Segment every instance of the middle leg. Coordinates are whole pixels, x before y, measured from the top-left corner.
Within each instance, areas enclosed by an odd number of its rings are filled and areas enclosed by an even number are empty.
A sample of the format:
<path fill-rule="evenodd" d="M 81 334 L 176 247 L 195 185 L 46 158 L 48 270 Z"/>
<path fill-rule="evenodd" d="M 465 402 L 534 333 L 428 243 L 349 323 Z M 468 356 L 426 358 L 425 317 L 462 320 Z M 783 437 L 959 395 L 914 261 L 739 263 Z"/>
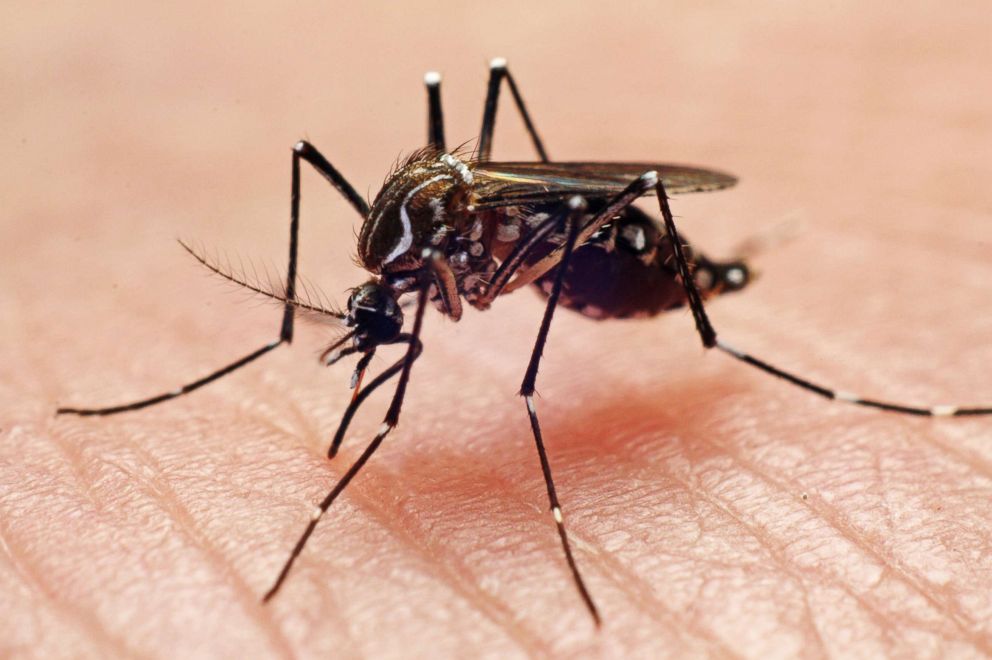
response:
<path fill-rule="evenodd" d="M 576 196 L 569 200 L 566 220 L 567 236 L 564 251 L 525 375 L 519 393 L 524 397 L 547 491 L 551 512 L 555 522 L 567 563 L 576 586 L 597 627 L 601 624 L 600 615 L 575 561 L 565 525 L 561 505 L 558 498 L 533 397 L 536 390 L 537 374 L 553 316 L 560 296 L 569 261 L 576 245 L 579 223 L 586 204 L 582 198 Z"/>

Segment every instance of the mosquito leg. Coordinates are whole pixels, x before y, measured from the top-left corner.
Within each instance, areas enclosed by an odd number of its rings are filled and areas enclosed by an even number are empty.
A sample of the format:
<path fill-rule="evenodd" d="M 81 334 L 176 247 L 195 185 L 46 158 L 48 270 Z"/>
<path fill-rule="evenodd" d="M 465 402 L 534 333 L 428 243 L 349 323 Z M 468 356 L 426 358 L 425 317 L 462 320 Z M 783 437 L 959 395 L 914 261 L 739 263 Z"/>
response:
<path fill-rule="evenodd" d="M 552 320 L 560 295 L 569 261 L 576 245 L 579 223 L 586 204 L 582 198 L 577 196 L 568 201 L 569 210 L 566 221 L 567 233 L 565 248 L 558 272 L 554 282 L 526 372 L 520 390 L 520 395 L 524 397 L 543 474 L 547 489 L 551 513 L 555 521 L 567 563 L 577 588 L 596 625 L 599 626 L 601 622 L 600 616 L 576 563 L 568 537 L 560 504 L 552 476 L 550 464 L 545 447 L 533 397 L 538 370 Z"/>
<path fill-rule="evenodd" d="M 363 219 L 369 216 L 369 207 L 366 201 L 337 169 L 311 144 L 305 140 L 301 140 L 294 145 L 294 165 L 300 159 L 309 163 L 334 187 L 347 199 Z M 294 188 L 298 198 L 299 194 L 299 186 Z"/>
<path fill-rule="evenodd" d="M 511 252 L 502 262 L 491 278 L 484 296 L 476 304 L 482 308 L 487 308 L 496 297 L 500 295 L 508 281 L 518 272 L 534 249 L 545 240 L 561 222 L 556 216 L 550 216 L 527 234 L 519 241 Z"/>
<path fill-rule="evenodd" d="M 457 285 L 456 277 L 447 261 L 439 251 L 433 250 L 428 258 L 428 264 L 432 272 L 435 285 L 448 317 L 457 322 L 461 318 L 463 311 Z"/>
<path fill-rule="evenodd" d="M 368 216 L 368 207 L 365 201 L 336 169 L 309 142 L 301 141 L 294 146 L 292 155 L 291 192 L 291 216 L 289 256 L 285 294 L 285 306 L 278 339 L 226 366 L 192 382 L 168 392 L 126 404 L 97 408 L 59 407 L 55 414 L 73 414 L 83 416 L 108 415 L 145 408 L 186 394 L 212 382 L 244 366 L 284 343 L 291 343 L 293 338 L 294 316 L 296 305 L 296 274 L 297 270 L 300 198 L 300 160 L 308 162 L 338 190 L 364 218 Z"/>
<path fill-rule="evenodd" d="M 549 158 L 539 137 L 515 82 L 507 67 L 506 59 L 497 58 L 490 61 L 490 74 L 484 108 L 484 112 L 478 147 L 478 160 L 487 162 L 490 158 L 499 95 L 502 79 L 506 80 L 535 149 L 541 162 L 548 162 Z"/>
<path fill-rule="evenodd" d="M 385 438 L 398 423 L 401 410 L 413 362 L 419 357 L 422 347 L 419 337 L 421 332 L 423 316 L 427 301 L 428 283 L 423 283 L 420 289 L 414 325 L 411 335 L 404 335 L 404 340 L 410 342 L 406 354 L 394 367 L 379 375 L 356 399 L 349 408 L 351 415 L 346 414 L 340 424 L 330 453 L 332 456 L 354 412 L 371 392 L 399 371 L 400 377 L 390 406 L 376 435 L 354 464 L 346 472 L 313 512 L 310 521 L 292 550 L 273 585 L 262 598 L 263 602 L 267 602 L 273 598 L 279 590 L 323 515 L 372 456 Z"/>
<path fill-rule="evenodd" d="M 352 419 L 362 404 L 377 388 L 402 371 L 407 360 L 407 355 L 403 357 L 381 373 L 354 397 L 342 416 L 328 452 L 328 458 L 334 458 L 337 453 Z M 422 346 L 419 341 L 413 342 L 412 335 L 403 334 L 393 343 L 409 343 L 414 349 L 412 360 L 416 360 L 422 350 Z"/>
<path fill-rule="evenodd" d="M 887 411 L 912 415 L 939 417 L 992 415 L 992 406 L 974 407 L 963 407 L 952 405 L 938 405 L 927 407 L 907 405 L 863 398 L 847 392 L 826 387 L 789 372 L 785 371 L 742 351 L 719 339 L 705 311 L 701 294 L 693 276 L 692 268 L 684 252 L 664 188 L 660 179 L 657 184 L 657 192 L 666 229 L 671 239 L 676 262 L 698 333 L 705 348 L 716 348 L 742 362 L 824 398 Z"/>
<path fill-rule="evenodd" d="M 441 152 L 445 151 L 444 122 L 440 94 L 441 74 L 435 71 L 425 73 L 424 80 L 428 96 L 428 144 Z"/>

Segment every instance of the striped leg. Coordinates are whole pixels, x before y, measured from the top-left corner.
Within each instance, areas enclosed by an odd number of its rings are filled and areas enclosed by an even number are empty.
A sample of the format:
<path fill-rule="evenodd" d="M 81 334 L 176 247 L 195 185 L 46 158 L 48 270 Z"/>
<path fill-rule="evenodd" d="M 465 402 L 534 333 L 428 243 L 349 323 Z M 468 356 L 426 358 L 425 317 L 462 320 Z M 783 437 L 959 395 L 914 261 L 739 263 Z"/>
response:
<path fill-rule="evenodd" d="M 300 197 L 300 160 L 308 162 L 340 192 L 364 218 L 368 215 L 367 203 L 317 149 L 304 140 L 294 145 L 292 157 L 291 194 L 291 217 L 289 259 L 287 271 L 287 279 L 284 298 L 285 306 L 278 339 L 269 343 L 228 365 L 194 381 L 168 392 L 133 402 L 109 407 L 92 408 L 60 407 L 55 414 L 72 414 L 81 416 L 108 415 L 140 409 L 179 397 L 202 387 L 248 364 L 284 343 L 291 343 L 293 336 L 295 312 L 297 304 L 296 290 Z"/>
<path fill-rule="evenodd" d="M 676 262 L 698 333 L 705 348 L 716 348 L 742 362 L 820 396 L 825 398 L 883 410 L 911 415 L 941 417 L 987 415 L 992 414 L 992 406 L 976 407 L 962 407 L 953 405 L 915 406 L 863 398 L 851 393 L 826 387 L 794 374 L 783 370 L 732 346 L 719 338 L 706 313 L 701 296 L 682 246 L 663 185 L 660 179 L 657 184 L 657 193 L 666 229 L 672 240 Z"/>
<path fill-rule="evenodd" d="M 568 566 L 576 586 L 597 627 L 602 623 L 599 613 L 575 561 L 567 533 L 560 503 L 557 495 L 533 397 L 536 390 L 536 380 L 541 358 L 547 339 L 552 319 L 559 299 L 569 261 L 576 245 L 581 216 L 586 207 L 585 201 L 579 197 L 573 197 L 569 202 L 568 216 L 566 220 L 567 238 L 560 266 L 550 294 L 542 321 L 519 394 L 524 397 L 541 466 L 548 494 L 550 509 L 554 519 Z"/>
<path fill-rule="evenodd" d="M 389 408 L 375 437 L 355 462 L 340 479 L 313 512 L 310 521 L 295 545 L 272 586 L 263 597 L 263 602 L 267 602 L 275 596 L 285 581 L 293 565 L 305 546 L 321 518 L 376 451 L 386 437 L 398 424 L 401 410 L 412 367 L 422 350 L 420 338 L 423 316 L 427 302 L 428 285 L 424 283 L 420 288 L 414 325 L 411 334 L 399 336 L 394 343 L 407 343 L 408 347 L 404 356 L 391 367 L 382 373 L 354 398 L 339 424 L 329 455 L 333 457 L 354 414 L 366 398 L 380 386 L 398 373 L 400 377 Z"/>

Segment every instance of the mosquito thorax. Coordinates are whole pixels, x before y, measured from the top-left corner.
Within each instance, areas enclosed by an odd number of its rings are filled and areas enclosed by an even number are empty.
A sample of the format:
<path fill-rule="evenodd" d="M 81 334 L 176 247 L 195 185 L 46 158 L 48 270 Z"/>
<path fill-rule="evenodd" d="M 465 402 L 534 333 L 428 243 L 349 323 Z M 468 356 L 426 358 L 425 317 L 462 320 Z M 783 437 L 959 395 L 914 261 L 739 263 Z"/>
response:
<path fill-rule="evenodd" d="M 356 328 L 354 343 L 356 347 L 364 350 L 392 341 L 400 334 L 404 318 L 402 310 L 396 300 L 396 294 L 392 289 L 376 280 L 372 280 L 353 289 L 347 304 L 346 325 Z"/>
<path fill-rule="evenodd" d="M 447 235 L 458 230 L 468 217 L 467 202 L 473 177 L 469 165 L 450 154 L 428 149 L 415 154 L 388 178 L 373 202 L 369 214 L 362 227 L 358 241 L 358 256 L 361 263 L 367 270 L 375 274 L 413 270 L 422 265 L 422 249 L 442 243 Z"/>

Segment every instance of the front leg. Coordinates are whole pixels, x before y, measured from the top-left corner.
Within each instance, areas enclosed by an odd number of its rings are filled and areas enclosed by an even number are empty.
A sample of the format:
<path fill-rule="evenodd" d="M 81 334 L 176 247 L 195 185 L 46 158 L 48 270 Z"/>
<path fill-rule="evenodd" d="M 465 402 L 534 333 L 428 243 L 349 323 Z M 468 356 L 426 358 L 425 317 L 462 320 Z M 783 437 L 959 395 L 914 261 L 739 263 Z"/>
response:
<path fill-rule="evenodd" d="M 456 322 L 460 320 L 463 311 L 456 277 L 444 255 L 439 250 L 431 250 L 427 259 L 433 278 L 433 283 L 436 288 L 444 314 Z"/>
<path fill-rule="evenodd" d="M 327 160 L 317 149 L 307 142 L 301 141 L 293 146 L 291 173 L 291 213 L 289 255 L 285 293 L 279 299 L 284 300 L 284 310 L 278 339 L 268 343 L 249 354 L 200 378 L 165 393 L 128 403 L 106 407 L 92 408 L 62 407 L 57 409 L 56 414 L 71 414 L 83 416 L 108 415 L 141 409 L 185 395 L 225 376 L 250 363 L 281 345 L 291 343 L 293 338 L 295 311 L 299 303 L 296 296 L 296 279 L 298 256 L 299 217 L 301 192 L 300 160 L 308 162 L 340 192 L 364 218 L 368 216 L 368 205 L 345 178 Z M 220 274 L 226 276 L 214 268 L 184 244 L 185 248 L 197 259 Z M 322 310 L 326 315 L 329 310 Z"/>

